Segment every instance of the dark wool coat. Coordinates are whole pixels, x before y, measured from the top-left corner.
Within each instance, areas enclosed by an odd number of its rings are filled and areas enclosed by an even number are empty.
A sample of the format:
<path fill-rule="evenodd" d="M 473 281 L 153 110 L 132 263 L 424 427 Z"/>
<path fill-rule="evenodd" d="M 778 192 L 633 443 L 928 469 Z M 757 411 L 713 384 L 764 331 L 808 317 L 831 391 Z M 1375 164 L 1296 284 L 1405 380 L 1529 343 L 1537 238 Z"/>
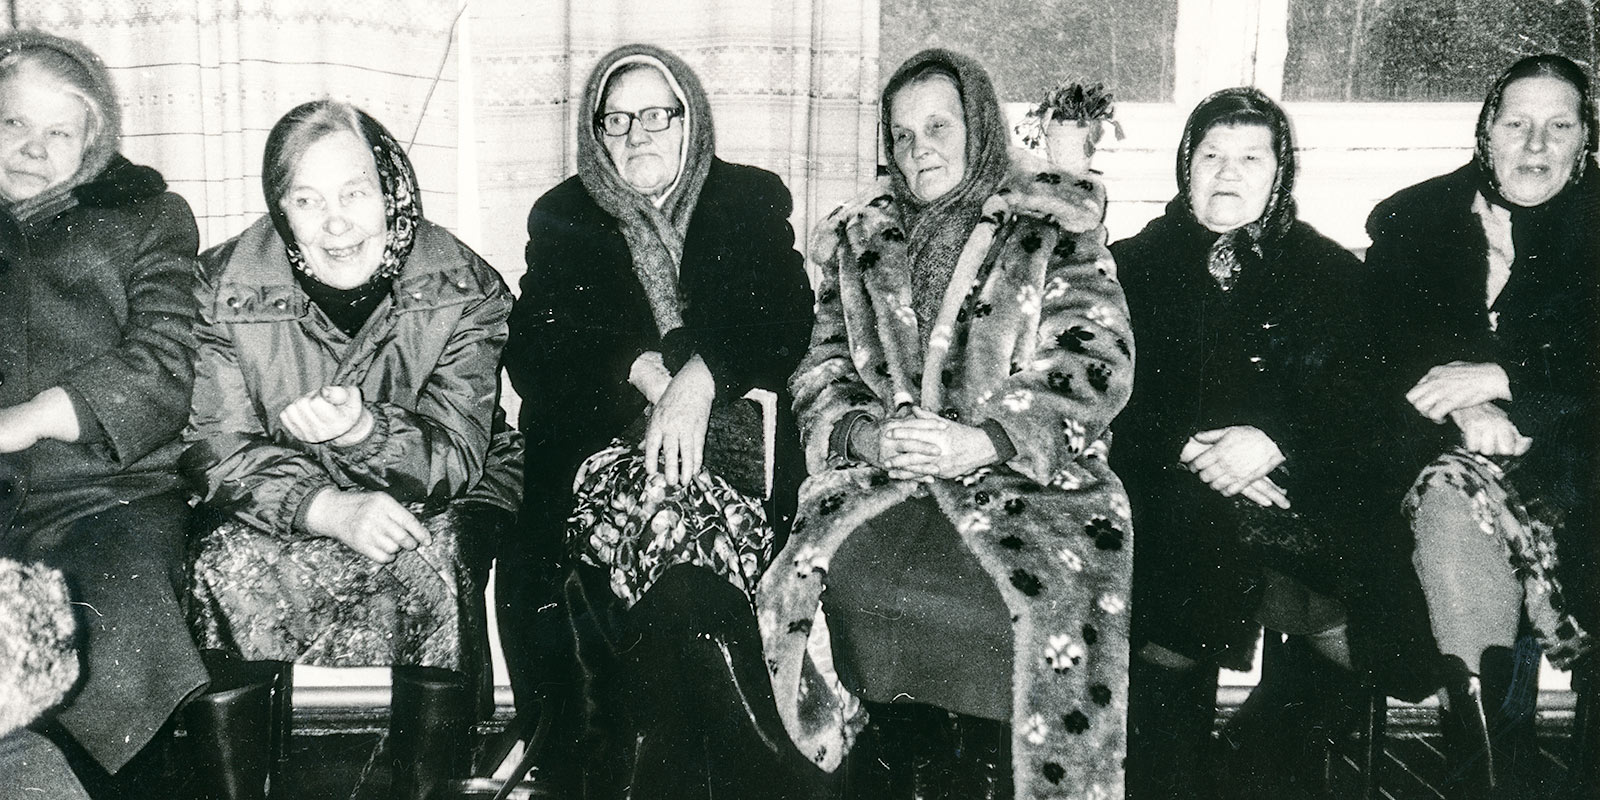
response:
<path fill-rule="evenodd" d="M 22 222 L 0 213 L 0 338 L 0 408 L 17 404 L 52 386 L 62 386 L 71 397 L 83 432 L 80 442 L 43 441 L 15 457 L 29 494 L 11 529 L 0 537 L 0 553 L 45 561 L 66 573 L 81 609 L 85 659 L 84 682 L 59 719 L 105 768 L 116 771 L 147 742 L 183 699 L 207 681 L 177 600 L 182 581 L 187 512 L 175 466 L 192 386 L 193 277 L 198 235 L 191 211 L 154 170 L 133 165 L 118 156 L 98 176 Z"/>
<path fill-rule="evenodd" d="M 295 280 L 281 241 L 269 218 L 262 217 L 238 237 L 206 253 L 206 281 L 201 287 L 195 398 L 183 464 L 207 510 L 235 518 L 259 530 L 292 539 L 308 535 L 294 526 L 304 500 L 323 487 L 384 491 L 401 502 L 437 505 L 460 498 L 514 511 L 521 453 L 514 433 L 495 429 L 499 392 L 498 361 L 512 298 L 497 272 L 445 230 L 424 220 L 417 228 L 414 246 L 390 291 L 355 337 L 346 336 L 308 299 Z M 321 387 L 338 384 L 357 385 L 376 423 L 370 437 L 349 448 L 301 443 L 283 428 L 278 415 L 292 402 Z"/>
<path fill-rule="evenodd" d="M 576 176 L 563 182 L 536 201 L 528 220 L 527 270 L 513 315 L 504 364 L 522 400 L 520 426 L 533 453 L 526 474 L 526 500 L 543 547 L 559 547 L 564 521 L 572 507 L 571 486 L 578 464 L 618 435 L 645 410 L 645 399 L 627 380 L 631 364 L 644 351 L 659 350 L 671 360 L 699 353 L 716 382 L 718 401 L 737 399 L 754 386 L 778 392 L 782 409 L 787 378 L 802 357 L 811 327 L 811 293 L 788 219 L 793 207 L 789 192 L 777 176 L 757 168 L 713 160 L 688 228 L 678 278 L 685 325 L 662 341 L 618 222 L 595 203 Z M 794 453 L 792 425 L 779 424 L 780 456 Z M 784 474 L 778 475 L 777 497 L 783 495 Z"/>
<path fill-rule="evenodd" d="M 1486 306 L 1489 242 L 1472 204 L 1481 182 L 1474 163 L 1401 191 L 1377 206 L 1366 224 L 1373 243 L 1367 257 L 1372 269 L 1371 294 L 1387 369 L 1383 391 L 1396 441 L 1393 480 L 1407 486 L 1425 464 L 1461 440 L 1454 424 L 1434 425 L 1404 401 L 1405 392 L 1432 367 L 1458 360 L 1500 364 L 1509 378 L 1512 400 L 1501 405 L 1533 445 L 1512 473 L 1512 481 L 1525 497 L 1555 506 L 1569 520 L 1560 538 L 1561 576 L 1570 596 L 1584 598 L 1575 611 L 1586 626 L 1597 626 L 1594 499 L 1600 495 L 1600 306 L 1600 171 L 1591 159 L 1580 182 L 1535 210 L 1513 210 L 1512 234 L 1515 257 L 1511 277 L 1491 309 Z"/>
<path fill-rule="evenodd" d="M 1127 696 L 1127 610 L 1131 552 L 1127 499 L 1106 462 L 1103 434 L 1126 400 L 1132 378 L 1132 346 L 1122 294 L 1103 238 L 1103 188 L 1017 153 L 999 192 L 986 201 L 982 218 L 962 252 L 931 334 L 924 336 L 913 313 L 904 223 L 887 182 L 831 214 L 817 228 L 810 254 L 822 273 L 810 352 L 792 380 L 811 477 L 803 485 L 793 537 L 761 582 L 756 601 L 776 699 L 790 734 L 803 753 L 827 770 L 837 768 L 866 719 L 861 705 L 838 681 L 820 600 L 833 553 L 863 523 L 919 493 L 930 493 L 997 587 L 1012 615 L 1014 640 L 1013 713 L 1014 771 L 1017 797 L 1121 797 Z M 838 421 L 855 410 L 884 419 L 904 404 L 918 404 L 970 425 L 997 420 L 1017 450 L 1012 460 L 954 481 L 891 481 L 883 470 L 860 464 L 829 465 L 829 439 Z"/>
<path fill-rule="evenodd" d="M 1385 433 L 1375 422 L 1370 330 L 1360 293 L 1365 268 L 1356 257 L 1299 220 L 1277 241 L 1264 244 L 1262 258 L 1247 258 L 1230 291 L 1223 292 L 1208 271 L 1208 252 L 1217 235 L 1203 228 L 1175 203 L 1137 235 L 1113 246 L 1141 350 L 1133 397 L 1117 425 L 1113 464 L 1126 482 L 1139 535 L 1135 560 L 1135 648 L 1149 641 L 1190 657 L 1247 670 L 1259 627 L 1253 616 L 1260 599 L 1262 554 L 1241 545 L 1241 508 L 1251 500 L 1225 498 L 1179 464 L 1185 440 L 1197 432 L 1235 425 L 1254 425 L 1273 439 L 1287 459 L 1272 475 L 1305 525 L 1287 525 L 1281 512 L 1252 517 L 1307 534 L 1316 548 L 1302 558 L 1272 560 L 1273 567 L 1344 603 L 1356 665 L 1381 671 L 1398 692 L 1417 695 L 1430 689 L 1401 655 L 1431 647 L 1426 614 L 1409 560 L 1409 538 L 1399 517 L 1399 493 L 1387 497 L 1372 462 L 1381 456 Z"/>

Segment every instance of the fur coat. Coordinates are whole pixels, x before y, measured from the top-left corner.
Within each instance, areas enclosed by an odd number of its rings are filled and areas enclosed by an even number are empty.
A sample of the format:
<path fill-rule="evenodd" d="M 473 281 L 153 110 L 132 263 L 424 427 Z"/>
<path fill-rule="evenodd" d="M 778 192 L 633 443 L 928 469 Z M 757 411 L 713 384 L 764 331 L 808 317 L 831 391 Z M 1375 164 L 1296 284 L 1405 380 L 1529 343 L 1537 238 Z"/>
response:
<path fill-rule="evenodd" d="M 1125 734 L 1131 549 L 1128 501 L 1107 462 L 1103 436 L 1130 393 L 1134 352 L 1122 293 L 1104 240 L 1104 191 L 1097 183 L 1068 175 L 1022 154 L 1014 154 L 1012 168 L 965 245 L 930 335 L 920 332 L 912 303 L 902 212 L 886 184 L 837 210 L 818 227 L 810 253 L 821 274 L 816 322 L 809 351 L 791 382 L 810 471 L 790 542 L 761 582 L 756 600 L 775 696 L 788 731 L 803 753 L 828 771 L 837 767 L 866 721 L 861 704 L 838 683 L 820 601 L 831 556 L 861 524 L 922 491 L 931 494 L 992 578 L 1011 612 L 1014 635 L 1013 732 L 1016 797 L 1121 797 Z M 884 470 L 861 464 L 829 464 L 829 438 L 836 424 L 853 410 L 884 418 L 912 403 L 970 425 L 998 421 L 1017 451 L 1011 461 L 955 479 L 924 483 L 889 479 Z"/>

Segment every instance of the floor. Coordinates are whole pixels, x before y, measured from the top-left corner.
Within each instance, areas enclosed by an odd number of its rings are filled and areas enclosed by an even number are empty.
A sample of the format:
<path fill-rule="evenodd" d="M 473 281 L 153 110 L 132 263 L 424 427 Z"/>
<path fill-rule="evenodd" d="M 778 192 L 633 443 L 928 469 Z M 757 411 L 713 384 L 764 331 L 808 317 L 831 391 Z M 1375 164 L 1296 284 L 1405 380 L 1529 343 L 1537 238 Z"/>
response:
<path fill-rule="evenodd" d="M 298 800 L 386 800 L 389 796 L 389 767 L 384 747 L 386 737 L 381 718 L 369 712 L 342 719 L 319 720 L 297 732 L 291 750 L 282 797 Z M 1445 766 L 1429 708 L 1391 709 L 1386 757 L 1381 773 L 1381 796 L 1387 800 L 1437 800 L 1444 797 L 1438 788 L 1443 778 Z M 116 795 L 154 800 L 187 800 L 201 797 L 181 755 L 181 735 L 163 760 L 165 765 Z M 1560 786 L 1565 779 L 1570 715 L 1555 713 L 1540 717 L 1540 741 L 1544 756 L 1541 766 L 1548 787 Z M 1333 761 L 1331 776 L 1334 797 L 1359 797 L 1359 774 L 1348 758 Z M 474 737 L 474 747 L 480 751 L 505 723 L 502 718 L 482 725 Z M 553 797 L 540 791 L 532 797 Z M 468 796 L 488 798 L 488 793 Z M 530 797 L 527 792 L 513 797 Z"/>

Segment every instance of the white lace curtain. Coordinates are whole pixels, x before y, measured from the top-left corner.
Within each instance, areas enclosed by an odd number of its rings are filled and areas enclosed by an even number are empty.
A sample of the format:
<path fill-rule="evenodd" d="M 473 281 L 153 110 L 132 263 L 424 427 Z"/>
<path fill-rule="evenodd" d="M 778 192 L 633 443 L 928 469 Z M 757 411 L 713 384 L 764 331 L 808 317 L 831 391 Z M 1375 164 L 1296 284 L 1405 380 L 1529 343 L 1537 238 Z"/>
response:
<path fill-rule="evenodd" d="M 454 229 L 512 281 L 521 273 L 526 211 L 540 194 L 574 171 L 576 108 L 589 69 L 600 55 L 618 44 L 645 40 L 674 50 L 697 70 L 711 98 L 723 158 L 771 169 L 785 179 L 795 196 L 799 231 L 872 179 L 876 161 L 878 0 L 579 0 L 352 0 L 337 4 L 316 0 L 141 0 L 16 0 L 12 9 L 17 24 L 80 39 L 96 50 L 113 70 L 124 110 L 124 150 L 133 160 L 154 165 L 194 207 L 205 245 L 217 244 L 238 232 L 264 210 L 259 178 L 263 140 L 274 122 L 296 104 L 327 95 L 349 101 L 371 113 L 412 149 L 428 218 Z"/>

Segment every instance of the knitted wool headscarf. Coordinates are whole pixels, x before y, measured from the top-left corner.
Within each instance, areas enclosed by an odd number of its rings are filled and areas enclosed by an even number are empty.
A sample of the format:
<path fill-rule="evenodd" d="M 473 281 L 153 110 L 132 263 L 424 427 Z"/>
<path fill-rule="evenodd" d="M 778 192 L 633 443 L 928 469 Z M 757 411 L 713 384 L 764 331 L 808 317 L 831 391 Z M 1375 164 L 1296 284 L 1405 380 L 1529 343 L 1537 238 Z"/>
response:
<path fill-rule="evenodd" d="M 1191 172 L 1194 153 L 1211 129 L 1219 125 L 1261 125 L 1270 129 L 1277 168 L 1263 213 L 1258 220 L 1220 235 L 1210 251 L 1208 269 L 1222 288 L 1228 289 L 1245 262 L 1259 259 L 1289 232 L 1297 217 L 1293 195 L 1297 164 L 1292 132 L 1287 116 L 1275 102 L 1254 87 L 1237 87 L 1219 91 L 1205 98 L 1191 113 L 1185 125 L 1176 160 L 1178 195 L 1173 204 L 1185 213 L 1188 219 L 1198 224 L 1190 200 Z"/>
<path fill-rule="evenodd" d="M 84 45 L 76 41 L 37 31 L 16 31 L 0 36 L 0 80 L 7 79 L 16 70 L 36 69 L 47 73 L 66 86 L 68 91 L 84 103 L 89 114 L 84 151 L 79 168 L 65 181 L 25 200 L 7 204 L 7 209 L 15 219 L 22 221 L 58 212 L 73 204 L 70 191 L 100 175 L 117 152 L 121 130 L 120 108 L 113 83 L 102 61 Z"/>
<path fill-rule="evenodd" d="M 714 156 L 714 131 L 708 99 L 695 73 L 677 56 L 660 48 L 643 44 L 627 44 L 603 56 L 589 76 L 577 125 L 577 166 L 579 179 L 595 203 L 617 220 L 629 248 L 635 273 L 645 290 L 660 335 L 683 326 L 682 307 L 677 278 L 687 230 Z M 677 178 L 663 198 L 654 202 L 625 182 L 602 143 L 596 117 L 603 105 L 606 91 L 618 70 L 633 63 L 660 71 L 683 107 L 684 135 Z"/>
<path fill-rule="evenodd" d="M 925 329 L 931 329 L 962 248 L 978 223 L 984 201 L 994 193 L 1004 178 L 1009 164 L 1009 133 L 997 95 L 986 71 L 973 58 L 935 47 L 915 54 L 900 66 L 886 84 L 880 99 L 881 130 L 892 190 L 907 223 L 914 310 Z M 967 137 L 965 150 L 966 170 L 958 185 L 928 203 L 917 198 L 895 160 L 891 120 L 892 100 L 901 89 L 929 70 L 953 74 L 961 100 Z"/>
<path fill-rule="evenodd" d="M 1578 183 L 1583 176 L 1587 163 L 1596 152 L 1600 134 L 1600 123 L 1589 77 L 1583 69 L 1567 58 L 1553 53 L 1523 58 L 1504 71 L 1493 84 L 1482 107 L 1477 121 L 1474 160 L 1480 175 L 1480 190 L 1490 202 L 1509 208 L 1516 208 L 1500 194 L 1498 181 L 1494 173 L 1489 137 L 1491 127 L 1498 116 L 1506 89 L 1516 80 L 1533 77 L 1550 77 L 1565 81 L 1577 91 L 1580 99 L 1580 116 L 1585 129 L 1585 148 L 1579 154 L 1568 183 L 1568 188 Z"/>

